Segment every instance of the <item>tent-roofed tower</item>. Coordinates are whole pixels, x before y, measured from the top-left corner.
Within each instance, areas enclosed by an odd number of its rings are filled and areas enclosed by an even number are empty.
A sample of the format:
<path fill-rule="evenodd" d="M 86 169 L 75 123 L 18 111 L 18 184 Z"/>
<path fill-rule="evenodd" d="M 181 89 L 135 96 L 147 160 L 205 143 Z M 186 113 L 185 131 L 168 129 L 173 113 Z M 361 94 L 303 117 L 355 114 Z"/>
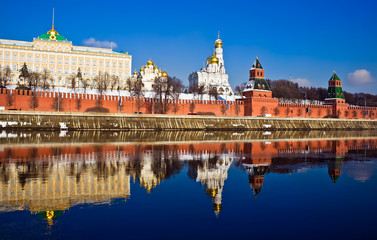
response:
<path fill-rule="evenodd" d="M 325 101 L 329 103 L 333 102 L 340 103 L 345 103 L 345 100 L 342 88 L 342 85 L 341 80 L 334 71 L 334 72 L 330 79 L 329 79 L 327 96 L 326 97 Z"/>
<path fill-rule="evenodd" d="M 258 58 L 257 56 L 250 70 L 249 71 L 249 80 L 242 94 L 246 97 L 255 97 L 257 96 L 262 97 L 272 97 L 272 93 L 271 89 L 266 80 L 264 77 L 264 70 Z"/>
<path fill-rule="evenodd" d="M 332 114 L 334 115 L 338 115 L 340 117 L 344 114 L 348 107 L 348 104 L 346 104 L 344 94 L 342 88 L 342 84 L 341 80 L 334 71 L 332 76 L 331 77 L 328 82 L 328 88 L 327 95 L 325 99 L 325 104 L 328 105 L 334 105 Z"/>
<path fill-rule="evenodd" d="M 267 114 L 272 114 L 273 109 L 277 107 L 278 103 L 278 99 L 272 99 L 272 92 L 270 87 L 265 78 L 264 70 L 257 56 L 249 72 L 249 80 L 244 89 L 243 92 L 245 107 L 244 112 L 245 116 L 255 116 Z"/>

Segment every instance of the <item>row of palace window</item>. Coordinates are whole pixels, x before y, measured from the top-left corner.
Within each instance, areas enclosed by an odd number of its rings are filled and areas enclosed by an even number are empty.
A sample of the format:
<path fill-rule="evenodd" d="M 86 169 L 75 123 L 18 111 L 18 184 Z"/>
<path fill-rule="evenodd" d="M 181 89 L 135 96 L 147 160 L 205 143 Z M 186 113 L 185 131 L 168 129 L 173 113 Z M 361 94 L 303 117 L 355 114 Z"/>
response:
<path fill-rule="evenodd" d="M 100 60 L 97 63 L 97 59 L 93 59 L 94 60 L 90 61 L 91 59 L 86 59 L 85 62 L 86 67 L 87 66 L 91 66 L 89 65 L 95 66 L 99 65 L 99 67 L 103 67 L 105 63 L 106 67 L 110 67 L 110 60 L 108 61 Z M 115 68 L 118 66 L 118 68 L 123 68 L 123 66 L 127 68 L 129 67 L 129 63 L 128 62 L 122 63 L 124 62 L 120 62 L 112 61 L 112 67 Z M 72 65 L 76 65 L 77 61 L 77 57 L 72 57 L 71 62 Z M 46 55 L 42 55 L 42 62 L 46 64 L 48 60 Z M 58 56 L 57 61 L 58 64 L 62 64 L 63 58 L 64 57 L 59 57 Z M 20 61 L 25 61 L 25 54 L 20 54 Z M 50 63 L 55 63 L 55 58 L 54 56 L 50 56 Z M 5 53 L 5 60 L 9 60 L 10 59 L 10 55 L 9 53 Z M 35 62 L 40 62 L 40 55 L 36 55 L 35 58 Z M 78 65 L 83 65 L 83 58 L 79 58 L 78 61 Z M 13 53 L 13 57 L 12 60 L 17 61 L 17 53 Z M 64 61 L 65 64 L 69 64 L 69 58 L 65 56 Z M 33 62 L 32 55 L 28 55 L 28 62 Z M 0 61 L 2 58 L 2 54 L 0 51 Z"/>
<path fill-rule="evenodd" d="M 46 70 L 48 69 L 44 66 L 41 69 L 40 66 L 35 66 L 35 71 L 38 72 L 42 72 Z M 13 70 L 11 71 L 17 71 L 19 70 L 17 64 L 13 64 L 11 69 Z M 90 76 L 90 71 L 87 69 L 82 72 L 85 75 Z M 92 70 L 91 75 L 92 76 L 94 76 L 98 74 L 97 70 Z M 119 77 L 123 77 L 123 75 L 128 75 L 127 74 L 127 73 L 125 74 L 121 71 L 119 71 L 118 74 Z M 57 73 L 61 74 L 62 72 L 62 68 L 60 67 L 57 68 Z M 50 73 L 54 73 L 54 68 L 52 65 L 49 70 Z M 69 72 L 68 68 L 65 68 L 64 71 L 65 74 L 69 74 Z M 72 69 L 71 75 L 72 74 L 76 74 L 76 69 Z M 9 67 L 9 65 L 5 64 L 5 68 Z M 108 74 L 110 74 L 109 71 L 104 71 Z M 115 73 L 113 70 L 113 75 L 115 75 Z M 2 67 L 0 63 L 0 69 Z"/>

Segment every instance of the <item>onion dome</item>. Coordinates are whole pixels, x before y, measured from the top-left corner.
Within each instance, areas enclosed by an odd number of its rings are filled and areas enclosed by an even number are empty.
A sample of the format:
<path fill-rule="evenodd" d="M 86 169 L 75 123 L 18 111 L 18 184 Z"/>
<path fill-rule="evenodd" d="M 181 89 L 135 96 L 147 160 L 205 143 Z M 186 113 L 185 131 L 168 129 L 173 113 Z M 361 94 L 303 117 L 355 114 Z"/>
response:
<path fill-rule="evenodd" d="M 162 72 L 162 77 L 168 77 L 168 75 L 165 70 Z"/>
<path fill-rule="evenodd" d="M 137 72 L 135 68 L 135 72 L 134 70 L 133 75 L 137 75 Z"/>
<path fill-rule="evenodd" d="M 215 48 L 222 48 L 223 44 L 222 40 L 221 39 L 217 39 L 215 42 Z"/>
<path fill-rule="evenodd" d="M 155 64 L 153 70 L 158 70 L 158 68 Z"/>
<path fill-rule="evenodd" d="M 161 75 L 162 72 L 160 68 L 158 71 L 158 73 L 160 73 Z"/>
<path fill-rule="evenodd" d="M 144 72 L 144 68 L 143 66 L 140 70 L 140 72 Z"/>
<path fill-rule="evenodd" d="M 147 66 L 153 66 L 154 64 L 152 60 L 151 59 L 147 62 Z"/>
<path fill-rule="evenodd" d="M 212 58 L 211 56 L 208 60 L 210 64 L 218 64 L 218 60 L 219 61 L 217 57 L 216 58 L 215 53 L 213 53 Z"/>

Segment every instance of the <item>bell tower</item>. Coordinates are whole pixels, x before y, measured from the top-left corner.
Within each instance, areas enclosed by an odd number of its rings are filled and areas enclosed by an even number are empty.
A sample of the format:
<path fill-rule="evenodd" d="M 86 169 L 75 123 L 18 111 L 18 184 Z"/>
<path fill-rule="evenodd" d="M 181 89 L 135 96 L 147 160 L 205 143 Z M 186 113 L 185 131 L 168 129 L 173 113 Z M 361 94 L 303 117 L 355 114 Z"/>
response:
<path fill-rule="evenodd" d="M 325 104 L 328 105 L 332 105 L 333 109 L 332 114 L 334 115 L 338 115 L 339 117 L 343 117 L 345 110 L 348 108 L 348 104 L 346 104 L 344 94 L 342 88 L 342 84 L 341 80 L 334 71 L 332 76 L 331 77 L 328 82 L 328 88 L 327 95 L 325 99 Z"/>

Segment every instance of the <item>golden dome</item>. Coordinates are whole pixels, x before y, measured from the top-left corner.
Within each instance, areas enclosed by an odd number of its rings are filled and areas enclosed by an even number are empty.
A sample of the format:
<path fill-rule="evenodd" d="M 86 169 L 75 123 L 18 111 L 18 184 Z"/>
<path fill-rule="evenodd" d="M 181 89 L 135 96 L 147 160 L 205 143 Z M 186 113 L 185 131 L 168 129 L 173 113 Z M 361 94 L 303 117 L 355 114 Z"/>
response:
<path fill-rule="evenodd" d="M 168 77 L 168 75 L 165 70 L 162 72 L 162 77 Z"/>
<path fill-rule="evenodd" d="M 216 58 L 215 53 L 213 53 L 212 58 L 211 56 L 208 60 L 210 64 L 218 64 L 218 60 L 219 61 L 217 57 Z"/>
<path fill-rule="evenodd" d="M 162 73 L 161 69 L 159 69 L 158 73 Z"/>
<path fill-rule="evenodd" d="M 135 72 L 134 70 L 133 75 L 137 75 L 137 72 L 135 68 Z"/>
<path fill-rule="evenodd" d="M 217 39 L 215 42 L 215 47 L 218 48 L 222 48 L 223 44 L 222 40 L 221 39 Z"/>
<path fill-rule="evenodd" d="M 59 35 L 59 33 L 54 29 L 54 25 L 53 25 L 51 30 L 46 33 L 48 34 L 55 35 Z"/>
<path fill-rule="evenodd" d="M 152 60 L 151 59 L 147 62 L 147 66 L 153 66 L 154 64 Z"/>
<path fill-rule="evenodd" d="M 144 72 L 144 68 L 143 66 L 140 70 L 140 72 Z"/>
<path fill-rule="evenodd" d="M 154 69 L 154 70 L 158 70 L 158 68 L 155 64 Z"/>

